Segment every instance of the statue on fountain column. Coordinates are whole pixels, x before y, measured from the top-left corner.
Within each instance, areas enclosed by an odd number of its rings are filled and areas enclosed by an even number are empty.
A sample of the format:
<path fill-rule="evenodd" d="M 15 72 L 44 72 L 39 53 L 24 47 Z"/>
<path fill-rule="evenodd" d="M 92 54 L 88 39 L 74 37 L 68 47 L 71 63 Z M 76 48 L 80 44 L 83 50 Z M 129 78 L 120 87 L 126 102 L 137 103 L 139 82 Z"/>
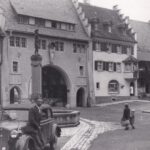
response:
<path fill-rule="evenodd" d="M 39 50 L 39 30 L 37 28 L 34 33 L 35 33 L 35 55 L 37 55 Z"/>

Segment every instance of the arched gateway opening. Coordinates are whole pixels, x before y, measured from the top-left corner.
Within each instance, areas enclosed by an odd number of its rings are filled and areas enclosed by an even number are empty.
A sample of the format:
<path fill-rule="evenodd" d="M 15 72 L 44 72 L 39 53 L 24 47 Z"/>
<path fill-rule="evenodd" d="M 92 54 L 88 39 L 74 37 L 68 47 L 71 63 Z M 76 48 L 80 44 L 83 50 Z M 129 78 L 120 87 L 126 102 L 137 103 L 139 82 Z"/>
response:
<path fill-rule="evenodd" d="M 51 65 L 47 66 L 44 66 L 42 69 L 42 92 L 43 98 L 47 98 L 52 102 L 53 100 L 53 104 L 56 105 L 65 106 L 67 103 L 68 92 L 70 88 L 69 85 L 68 78 L 66 74 L 63 70 L 56 66 L 52 66 Z"/>

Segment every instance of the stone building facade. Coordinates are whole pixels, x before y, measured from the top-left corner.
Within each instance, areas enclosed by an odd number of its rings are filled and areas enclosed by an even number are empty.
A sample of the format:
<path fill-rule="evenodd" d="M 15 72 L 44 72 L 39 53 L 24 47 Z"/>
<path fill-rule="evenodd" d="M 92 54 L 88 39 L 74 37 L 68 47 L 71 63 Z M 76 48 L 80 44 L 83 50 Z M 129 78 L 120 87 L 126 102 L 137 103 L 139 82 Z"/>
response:
<path fill-rule="evenodd" d="M 70 0 L 61 0 L 61 4 L 59 0 L 51 1 L 47 0 L 43 1 L 39 0 L 27 0 L 23 1 L 17 0 L 0 0 L 0 6 L 3 16 L 5 16 L 4 22 L 4 26 L 3 31 L 5 35 L 3 39 L 2 53 L 1 76 L 1 99 L 3 100 L 3 104 L 13 103 L 17 101 L 29 99 L 32 93 L 31 88 L 32 79 L 31 68 L 31 57 L 35 50 L 34 43 L 34 32 L 37 28 L 39 31 L 39 53 L 42 57 L 42 96 L 45 98 L 49 98 L 57 103 L 55 105 L 64 106 L 68 103 L 71 107 L 80 106 L 86 106 L 89 90 L 88 86 L 90 82 L 88 76 L 88 67 L 87 62 L 89 46 L 88 47 L 89 38 L 76 12 L 76 10 L 73 4 Z M 52 43 L 54 43 L 54 48 L 52 44 Z"/>
<path fill-rule="evenodd" d="M 91 55 L 93 75 L 94 88 L 94 92 L 96 99 L 96 103 L 109 101 L 113 99 L 125 99 L 131 96 L 137 96 L 137 80 L 138 74 L 137 53 L 136 34 L 130 25 L 128 17 L 124 17 L 119 10 L 116 5 L 112 10 L 99 7 L 93 6 L 88 3 L 81 3 L 76 7 L 79 12 L 80 9 L 80 14 L 88 19 L 88 22 L 91 27 L 90 35 L 91 39 L 91 48 L 93 52 Z"/>
<path fill-rule="evenodd" d="M 149 43 L 150 35 L 150 23 L 148 22 L 139 21 L 135 20 L 130 20 L 130 23 L 132 27 L 133 27 L 137 34 L 137 40 L 138 44 L 137 49 L 137 55 L 139 70 L 138 87 L 138 93 L 139 97 L 145 98 L 150 96 L 150 41 Z"/>

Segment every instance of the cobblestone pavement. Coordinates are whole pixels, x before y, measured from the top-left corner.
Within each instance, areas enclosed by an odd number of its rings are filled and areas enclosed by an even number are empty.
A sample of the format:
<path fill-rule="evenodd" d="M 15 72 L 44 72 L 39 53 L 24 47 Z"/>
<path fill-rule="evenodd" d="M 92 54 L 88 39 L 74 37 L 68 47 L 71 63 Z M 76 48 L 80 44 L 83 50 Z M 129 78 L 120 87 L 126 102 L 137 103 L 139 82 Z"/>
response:
<path fill-rule="evenodd" d="M 71 136 L 71 139 L 60 149 L 63 150 L 87 150 L 90 146 L 91 142 L 96 138 L 97 138 L 98 135 L 103 133 L 107 131 L 120 129 L 122 128 L 119 124 L 108 122 L 101 122 L 89 120 L 82 118 L 81 117 L 80 125 L 77 127 L 70 128 L 66 128 L 62 129 L 62 136 Z"/>

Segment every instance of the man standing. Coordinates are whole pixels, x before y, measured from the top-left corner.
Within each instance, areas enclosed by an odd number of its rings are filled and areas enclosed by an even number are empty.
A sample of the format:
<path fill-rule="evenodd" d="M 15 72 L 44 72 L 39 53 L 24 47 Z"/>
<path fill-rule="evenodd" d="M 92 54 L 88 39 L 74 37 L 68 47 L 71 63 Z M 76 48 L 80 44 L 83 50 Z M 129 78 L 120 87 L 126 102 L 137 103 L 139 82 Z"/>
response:
<path fill-rule="evenodd" d="M 40 122 L 41 120 L 41 113 L 40 106 L 41 106 L 43 101 L 42 100 L 41 98 L 35 98 L 35 106 L 30 109 L 29 112 L 29 126 L 33 129 L 34 133 L 33 131 L 32 136 L 33 137 L 36 143 L 37 145 L 38 143 L 38 148 L 39 146 L 41 150 L 42 149 L 44 145 L 41 134 Z"/>

